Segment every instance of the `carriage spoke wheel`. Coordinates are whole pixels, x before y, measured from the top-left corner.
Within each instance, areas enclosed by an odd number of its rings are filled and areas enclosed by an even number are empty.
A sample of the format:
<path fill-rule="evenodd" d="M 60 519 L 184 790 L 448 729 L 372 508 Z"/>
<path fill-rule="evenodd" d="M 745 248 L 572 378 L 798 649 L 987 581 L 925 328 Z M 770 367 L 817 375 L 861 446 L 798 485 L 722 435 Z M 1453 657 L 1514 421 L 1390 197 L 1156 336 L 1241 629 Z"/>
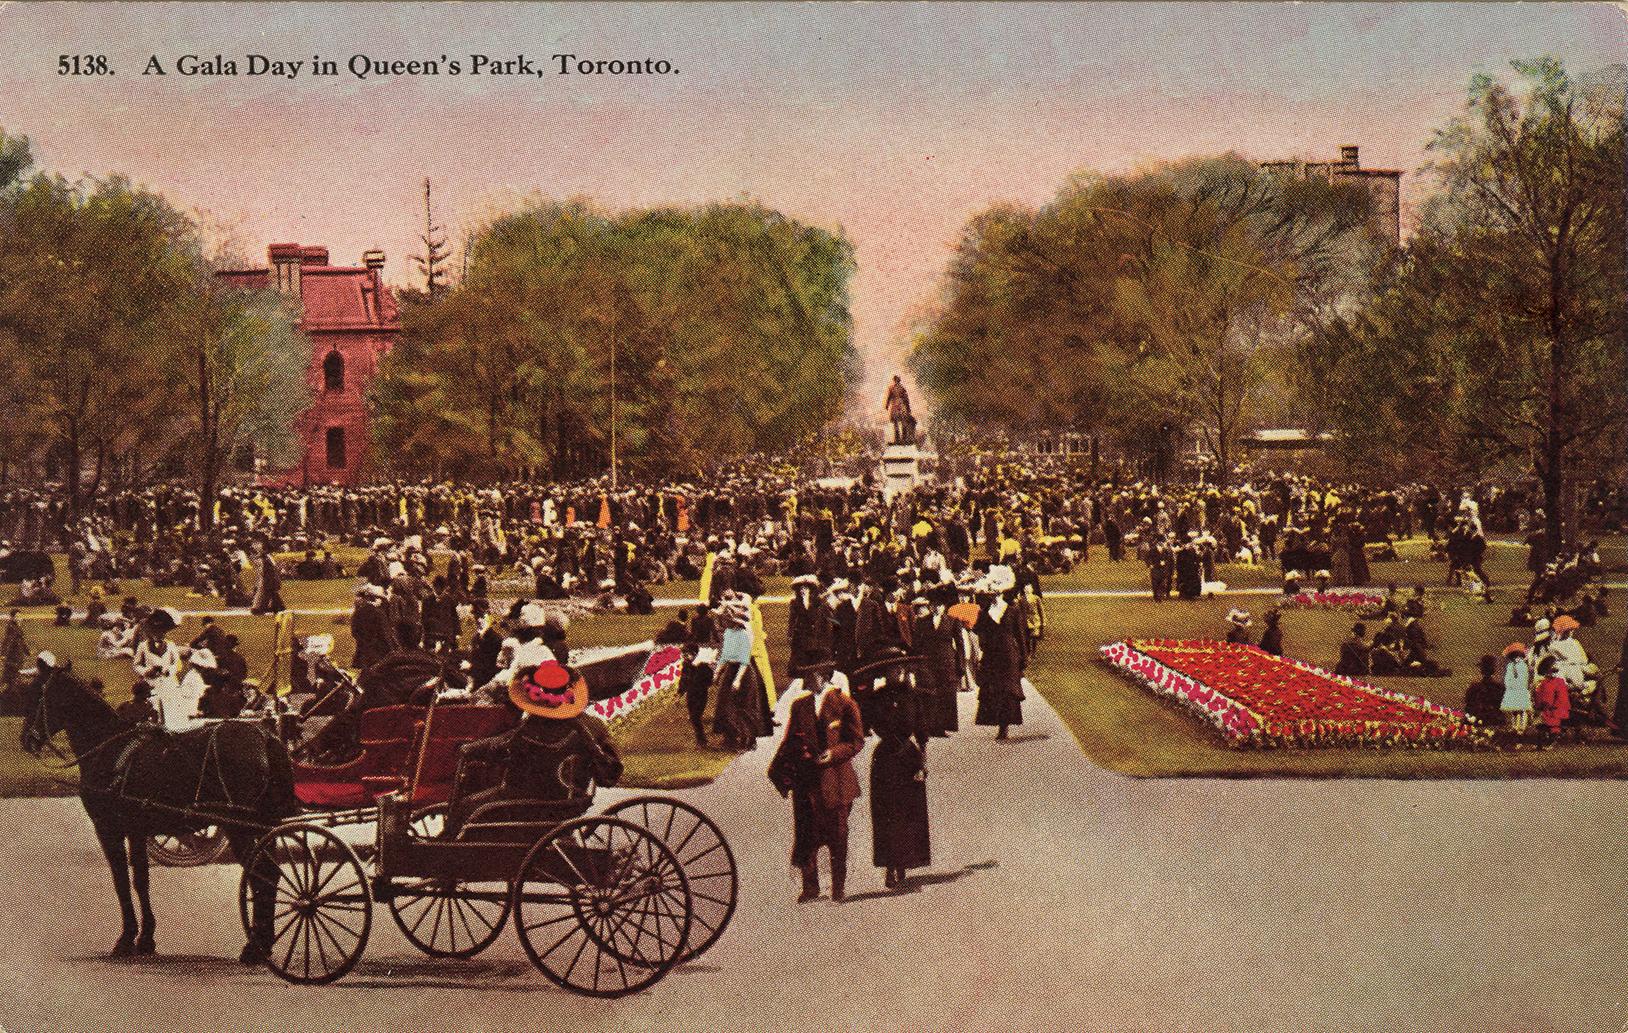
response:
<path fill-rule="evenodd" d="M 179 834 L 157 834 L 149 837 L 148 844 L 149 856 L 159 864 L 170 867 L 194 867 L 213 863 L 221 859 L 229 848 L 229 842 L 223 831 L 216 826 L 208 826 L 200 830 Z"/>
<path fill-rule="evenodd" d="M 733 853 L 716 824 L 697 808 L 678 800 L 663 797 L 645 796 L 626 800 L 607 810 L 604 815 L 630 821 L 652 832 L 670 848 L 685 871 L 694 903 L 693 921 L 687 943 L 677 962 L 683 964 L 698 956 L 713 945 L 729 923 L 736 909 L 738 890 L 737 866 Z"/>
<path fill-rule="evenodd" d="M 510 890 L 515 927 L 530 961 L 552 981 L 565 989 L 589 996 L 613 998 L 643 990 L 664 976 L 682 957 L 691 929 L 694 904 L 685 872 L 677 857 L 653 832 L 622 819 L 598 816 L 566 822 L 538 841 L 527 854 Z"/>
<path fill-rule="evenodd" d="M 430 956 L 464 958 L 475 956 L 492 944 L 500 934 L 508 917 L 510 903 L 505 888 L 491 890 L 481 896 L 471 896 L 469 887 L 454 880 L 430 880 L 396 881 L 390 903 L 391 914 L 402 933 L 417 949 Z"/>
<path fill-rule="evenodd" d="M 366 873 L 353 849 L 327 828 L 299 822 L 279 826 L 259 841 L 244 868 L 239 895 L 240 915 L 246 935 L 264 947 L 266 966 L 291 983 L 314 984 L 333 982 L 351 970 L 362 955 L 371 929 L 372 899 Z M 264 892 L 274 891 L 270 931 L 257 937 L 253 929 L 252 890 L 261 871 Z"/>
<path fill-rule="evenodd" d="M 438 838 L 445 829 L 447 810 L 446 804 L 439 804 L 421 809 L 413 813 L 408 829 L 409 836 L 416 839 L 429 839 Z"/>

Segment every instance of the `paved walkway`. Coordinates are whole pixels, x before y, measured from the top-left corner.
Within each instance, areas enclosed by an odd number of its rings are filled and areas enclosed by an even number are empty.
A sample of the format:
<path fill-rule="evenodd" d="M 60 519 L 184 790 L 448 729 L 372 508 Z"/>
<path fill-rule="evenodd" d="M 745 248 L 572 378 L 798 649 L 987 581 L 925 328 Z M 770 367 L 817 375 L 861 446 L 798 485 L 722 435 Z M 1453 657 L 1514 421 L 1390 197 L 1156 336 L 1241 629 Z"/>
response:
<path fill-rule="evenodd" d="M 105 871 L 75 800 L 0 801 L 0 942 L 8 975 L 0 984 L 0 1024 L 9 1030 L 462 1031 L 571 1030 L 840 1030 L 1371 1031 L 1615 1033 L 1628 1019 L 1628 877 L 1625 787 L 1603 782 L 1141 781 L 1107 774 L 1088 764 L 1044 700 L 1030 699 L 1020 736 L 1006 744 L 971 726 L 972 698 L 962 696 L 963 732 L 930 748 L 934 867 L 897 894 L 884 891 L 869 858 L 868 796 L 855 808 L 849 902 L 795 905 L 796 882 L 788 869 L 789 809 L 764 778 L 771 743 L 743 756 L 715 783 L 683 794 L 722 824 L 741 862 L 741 905 L 732 927 L 709 953 L 640 996 L 608 1003 L 567 996 L 532 971 L 510 935 L 473 962 L 437 961 L 416 955 L 380 910 L 366 959 L 345 981 L 327 988 L 288 987 L 264 971 L 239 968 L 234 867 L 155 872 L 161 955 L 141 962 L 102 961 L 118 923 Z"/>

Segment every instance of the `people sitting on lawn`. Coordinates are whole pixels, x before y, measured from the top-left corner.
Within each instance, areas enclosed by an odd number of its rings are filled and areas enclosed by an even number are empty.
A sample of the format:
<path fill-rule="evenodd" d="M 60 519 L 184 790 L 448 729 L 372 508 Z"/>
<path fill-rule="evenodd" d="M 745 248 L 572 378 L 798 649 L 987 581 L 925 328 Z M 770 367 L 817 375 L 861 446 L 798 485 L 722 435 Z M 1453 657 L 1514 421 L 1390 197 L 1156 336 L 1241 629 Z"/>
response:
<path fill-rule="evenodd" d="M 1367 627 L 1365 623 L 1359 622 L 1353 625 L 1350 636 L 1341 643 L 1339 658 L 1333 673 L 1348 677 L 1367 677 L 1371 672 L 1371 660 L 1372 646 L 1367 639 Z"/>
<path fill-rule="evenodd" d="M 62 598 L 53 590 L 54 576 L 47 574 L 36 578 L 25 578 L 20 583 L 19 593 L 8 605 L 19 607 L 34 606 L 55 606 L 61 604 Z"/>
<path fill-rule="evenodd" d="M 1226 616 L 1228 627 L 1225 640 L 1229 643 L 1235 644 L 1252 645 L 1253 641 L 1250 629 L 1252 624 L 1252 618 L 1248 611 L 1233 607 Z"/>
<path fill-rule="evenodd" d="M 1284 651 L 1281 623 L 1281 612 L 1275 608 L 1268 610 L 1264 617 L 1264 625 L 1258 645 L 1262 651 L 1275 656 L 1282 656 Z"/>

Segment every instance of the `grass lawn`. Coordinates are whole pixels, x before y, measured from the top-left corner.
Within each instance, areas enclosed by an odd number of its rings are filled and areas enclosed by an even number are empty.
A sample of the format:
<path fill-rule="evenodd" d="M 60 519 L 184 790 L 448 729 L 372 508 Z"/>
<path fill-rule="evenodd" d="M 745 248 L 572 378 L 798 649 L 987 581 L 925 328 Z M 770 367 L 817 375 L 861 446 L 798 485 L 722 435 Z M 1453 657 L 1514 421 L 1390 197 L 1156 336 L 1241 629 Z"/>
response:
<path fill-rule="evenodd" d="M 715 749 L 697 750 L 683 703 L 675 698 L 655 701 L 653 713 L 636 713 L 617 733 L 626 764 L 625 785 L 646 788 L 673 788 L 707 782 L 721 772 L 735 754 Z M 99 660 L 95 651 L 98 632 L 80 627 L 59 628 L 42 619 L 24 623 L 31 651 L 49 649 L 60 658 L 68 658 L 83 676 L 102 679 L 108 700 L 116 705 L 128 699 L 133 678 L 128 659 Z M 0 797 L 70 794 L 60 780 L 74 778 L 75 771 L 53 772 L 18 748 L 21 718 L 0 718 Z M 671 615 L 668 611 L 651 616 L 598 615 L 574 620 L 569 637 L 573 648 L 630 643 L 651 638 Z M 253 677 L 265 678 L 271 662 L 272 617 L 242 615 L 215 618 L 227 632 L 239 635 Z M 296 634 L 331 633 L 335 638 L 335 657 L 342 662 L 350 657 L 353 646 L 346 616 L 301 614 L 296 619 Z M 290 582 L 301 591 L 302 601 L 295 604 L 292 591 L 284 594 L 290 605 L 329 607 L 348 605 L 352 582 Z M 784 668 L 784 607 L 776 618 L 770 605 L 768 620 L 775 634 L 770 643 L 778 668 Z M 196 635 L 202 623 L 190 616 L 172 638 L 183 643 Z M 175 600 L 182 607 L 213 607 L 212 602 L 195 598 Z M 136 593 L 145 600 L 159 594 L 144 586 Z"/>
<path fill-rule="evenodd" d="M 1307 750 L 1233 750 L 1190 714 L 1115 673 L 1098 659 L 1098 646 L 1128 636 L 1222 636 L 1225 611 L 1238 604 L 1260 614 L 1270 599 L 1249 596 L 1156 604 L 1146 598 L 1051 598 L 1048 604 L 1049 632 L 1028 674 L 1069 725 L 1087 756 L 1105 768 L 1136 776 L 1490 777 L 1511 776 L 1628 776 L 1628 746 L 1565 746 L 1546 752 L 1446 751 L 1387 751 L 1347 748 Z M 1382 679 L 1391 687 L 1459 707 L 1479 656 L 1528 635 L 1503 625 L 1527 582 L 1524 547 L 1493 544 L 1486 565 L 1505 602 L 1479 605 L 1458 592 L 1433 592 L 1426 627 L 1440 644 L 1439 660 L 1455 670 L 1447 679 Z M 697 750 L 682 703 L 675 697 L 657 701 L 618 732 L 627 765 L 626 785 L 667 788 L 706 782 L 721 772 L 734 755 L 720 750 Z M 95 655 L 96 631 L 32 620 L 25 624 L 30 646 L 73 659 L 76 670 L 104 681 L 110 702 L 127 700 L 132 677 L 128 661 L 99 661 Z M 285 583 L 284 598 L 293 608 L 342 608 L 340 615 L 302 614 L 296 619 L 297 634 L 332 632 L 340 661 L 351 654 L 348 616 L 353 580 Z M 1288 654 L 1330 667 L 1353 618 L 1344 612 L 1290 610 L 1282 618 Z M 0 797 L 65 793 L 41 765 L 18 749 L 19 718 L 0 719 Z M 570 640 L 576 648 L 650 639 L 672 614 L 664 608 L 652 616 L 598 615 L 573 621 Z M 1045 579 L 1048 590 L 1145 588 L 1147 571 L 1137 561 L 1107 562 L 1105 550 L 1095 548 L 1090 562 L 1065 575 Z M 1440 585 L 1445 567 L 1429 561 L 1425 542 L 1403 543 L 1398 561 L 1374 564 L 1374 583 Z M 254 677 L 265 677 L 271 660 L 271 617 L 217 617 L 218 624 L 241 638 Z M 1580 635 L 1590 654 L 1605 670 L 1614 666 L 1622 641 L 1628 604 L 1619 590 L 1611 618 Z M 786 680 L 785 605 L 764 604 L 771 658 L 781 685 Z M 218 601 L 140 584 L 132 588 L 143 601 L 189 609 L 218 609 Z M 1276 585 L 1274 568 L 1223 566 L 1217 576 L 1235 588 Z M 1604 559 L 1618 581 L 1628 563 L 1628 538 L 1605 542 Z M 696 582 L 674 582 L 654 589 L 662 599 L 694 598 Z M 198 632 L 199 619 L 190 617 L 173 637 L 185 642 Z M 785 595 L 790 579 L 769 578 L 767 594 Z M 343 559 L 353 570 L 361 550 L 347 550 Z"/>

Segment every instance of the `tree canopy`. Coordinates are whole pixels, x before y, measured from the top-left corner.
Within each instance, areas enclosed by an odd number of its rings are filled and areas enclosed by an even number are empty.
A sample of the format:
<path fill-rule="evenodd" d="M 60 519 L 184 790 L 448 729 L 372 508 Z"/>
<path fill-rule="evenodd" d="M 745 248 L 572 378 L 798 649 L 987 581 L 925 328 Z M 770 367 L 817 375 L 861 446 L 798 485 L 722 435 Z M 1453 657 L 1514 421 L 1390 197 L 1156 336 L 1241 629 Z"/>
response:
<path fill-rule="evenodd" d="M 465 279 L 438 298 L 421 298 L 404 310 L 405 339 L 387 360 L 374 393 L 380 449 L 397 469 L 433 475 L 454 469 L 495 479 L 542 470 L 560 476 L 601 472 L 610 462 L 613 420 L 619 461 L 645 471 L 693 471 L 701 459 L 784 448 L 829 422 L 840 410 L 856 364 L 846 290 L 853 267 L 852 248 L 843 237 L 798 223 L 759 205 L 735 203 L 606 214 L 584 201 L 540 201 L 487 224 L 473 239 Z"/>
<path fill-rule="evenodd" d="M 42 172 L 27 175 L 32 164 L 26 142 L 0 135 L 0 362 L 8 374 L 1 432 L 8 460 L 55 458 L 71 513 L 77 513 L 84 493 L 98 491 L 113 464 L 134 474 L 171 464 L 193 475 L 209 495 L 219 483 L 219 457 L 262 435 L 302 403 L 303 348 L 289 355 L 293 315 L 266 299 L 254 299 L 216 285 L 196 223 L 161 196 L 116 177 L 71 180 Z"/>
<path fill-rule="evenodd" d="M 1563 519 L 1568 481 L 1576 474 L 1598 475 L 1621 463 L 1628 416 L 1624 254 L 1624 69 L 1619 65 L 1579 81 L 1553 60 L 1514 63 L 1514 83 L 1476 76 L 1462 112 L 1431 143 L 1440 191 L 1426 203 L 1408 251 L 1378 280 L 1371 295 L 1333 324 L 1318 348 L 1327 379 L 1330 417 L 1352 462 L 1475 475 L 1501 468 L 1528 469 L 1543 482 L 1550 521 Z"/>
<path fill-rule="evenodd" d="M 1274 359 L 1287 351 L 1297 330 L 1318 316 L 1333 288 L 1362 266 L 1353 256 L 1371 246 L 1369 197 L 1362 190 L 1320 178 L 1264 170 L 1233 156 L 1183 161 L 1126 177 L 1077 176 L 1038 212 L 999 206 L 975 218 L 963 234 L 940 306 L 913 342 L 912 364 L 943 415 L 953 422 L 1018 429 L 1063 428 L 1106 435 L 1137 451 L 1178 428 L 1194 428 L 1222 458 L 1277 380 Z"/>

